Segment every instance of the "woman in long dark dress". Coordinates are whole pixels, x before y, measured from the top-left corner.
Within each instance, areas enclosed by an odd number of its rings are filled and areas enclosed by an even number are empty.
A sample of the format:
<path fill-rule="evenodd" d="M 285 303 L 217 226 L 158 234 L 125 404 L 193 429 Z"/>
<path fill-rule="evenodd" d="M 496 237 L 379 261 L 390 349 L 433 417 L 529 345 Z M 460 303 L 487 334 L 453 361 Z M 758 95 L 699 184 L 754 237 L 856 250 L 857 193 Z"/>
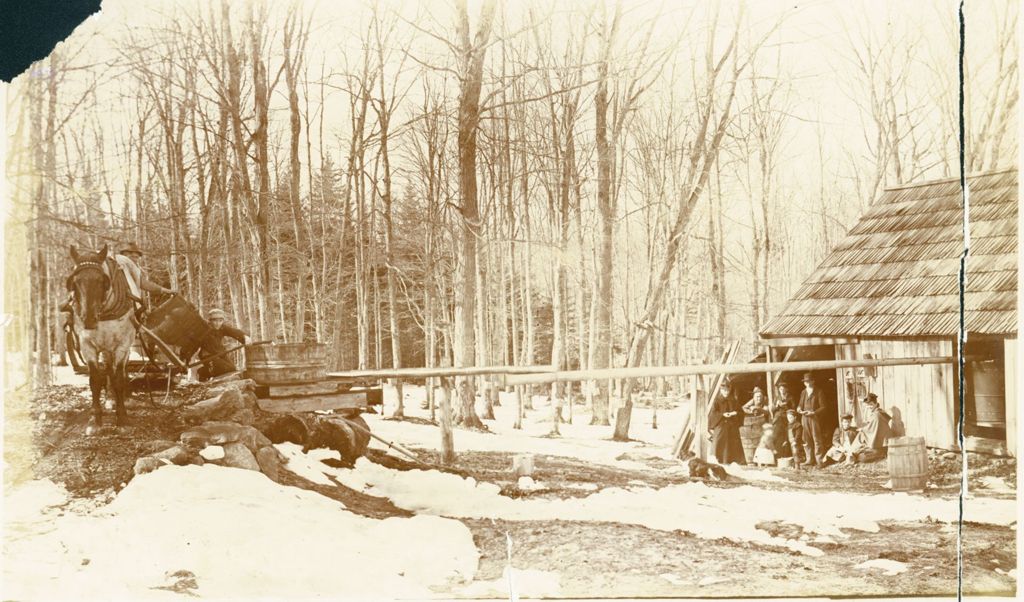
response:
<path fill-rule="evenodd" d="M 741 441 L 739 428 L 743 421 L 742 407 L 732 393 L 730 383 L 726 379 L 719 388 L 719 394 L 711 404 L 708 417 L 708 429 L 712 432 L 713 452 L 719 464 L 728 464 L 732 463 L 747 464 Z"/>

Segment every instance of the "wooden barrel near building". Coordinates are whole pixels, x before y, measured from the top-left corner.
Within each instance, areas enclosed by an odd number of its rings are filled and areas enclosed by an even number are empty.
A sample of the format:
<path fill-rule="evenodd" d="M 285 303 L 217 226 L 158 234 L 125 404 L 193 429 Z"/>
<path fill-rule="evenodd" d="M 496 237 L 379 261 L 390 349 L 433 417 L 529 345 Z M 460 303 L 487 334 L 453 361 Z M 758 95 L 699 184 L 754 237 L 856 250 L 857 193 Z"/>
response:
<path fill-rule="evenodd" d="M 281 344 L 266 343 L 247 346 L 246 351 L 246 375 L 260 385 L 278 385 L 307 383 L 322 380 L 326 377 L 327 345 L 320 343 L 301 343 Z"/>
<path fill-rule="evenodd" d="M 926 488 L 928 476 L 928 458 L 924 437 L 899 437 L 888 440 L 888 464 L 892 488 L 893 491 L 922 491 Z"/>
<path fill-rule="evenodd" d="M 740 435 L 742 445 L 747 462 L 753 462 L 753 456 L 761 437 L 763 433 L 763 426 L 765 422 L 765 417 L 761 415 L 746 415 L 744 418 L 744 424 L 740 428 Z"/>

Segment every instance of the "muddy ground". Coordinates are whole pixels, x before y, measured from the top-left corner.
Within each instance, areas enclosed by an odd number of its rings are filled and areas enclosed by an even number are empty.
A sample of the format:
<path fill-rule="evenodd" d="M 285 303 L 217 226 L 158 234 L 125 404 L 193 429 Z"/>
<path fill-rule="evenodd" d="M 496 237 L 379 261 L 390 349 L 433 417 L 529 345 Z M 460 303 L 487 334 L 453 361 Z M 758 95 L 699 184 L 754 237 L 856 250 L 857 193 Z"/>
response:
<path fill-rule="evenodd" d="M 950 595 L 956 593 L 956 525 L 924 522 L 882 522 L 878 533 L 853 531 L 818 559 L 760 545 L 701 539 L 684 532 L 668 532 L 615 523 L 509 521 L 461 519 L 471 530 L 482 558 L 476 580 L 499 579 L 507 563 L 506 533 L 513 539 L 512 557 L 515 568 L 558 572 L 563 597 L 692 596 Z M 175 409 L 185 398 L 201 400 L 206 392 L 200 387 L 178 388 L 165 400 L 163 394 L 136 393 L 128 405 L 130 425 L 120 428 L 108 427 L 93 435 L 86 435 L 89 405 L 85 386 L 60 386 L 6 397 L 5 485 L 33 478 L 49 478 L 64 485 L 72 495 L 84 498 L 104 498 L 130 480 L 134 463 L 154 440 L 175 440 L 185 426 Z M 646 464 L 648 469 L 629 470 L 592 464 L 572 458 L 536 455 L 534 479 L 548 487 L 525 495 L 543 498 L 583 497 L 606 487 L 638 486 L 662 487 L 687 479 L 665 471 L 667 460 L 630 454 L 622 458 Z M 967 523 L 964 527 L 964 588 L 968 594 L 1013 594 L 1016 580 L 996 572 L 1016 567 L 1015 530 Z M 883 464 L 804 471 L 784 470 L 787 483 L 757 482 L 761 488 L 883 493 L 887 475 Z M 511 453 L 462 452 L 451 472 L 498 484 L 506 496 L 521 497 L 510 476 Z M 376 518 L 411 515 L 388 501 L 346 488 L 319 486 L 284 470 L 283 483 L 306 488 L 343 502 L 353 512 Z M 931 453 L 932 488 L 925 495 L 948 495 L 959 490 L 960 455 Z M 984 475 L 1001 477 L 1014 487 L 1016 463 L 969 454 L 971 484 Z M 854 565 L 873 558 L 887 558 L 907 563 L 910 569 L 901 575 L 887 576 L 879 571 L 855 571 Z M 425 467 L 371 449 L 367 458 L 400 471 Z M 786 524 L 763 524 L 770 533 L 800 538 L 800 528 Z M 710 486 L 731 487 L 747 483 L 733 479 Z M 415 450 L 427 462 L 435 460 L 433 451 Z"/>

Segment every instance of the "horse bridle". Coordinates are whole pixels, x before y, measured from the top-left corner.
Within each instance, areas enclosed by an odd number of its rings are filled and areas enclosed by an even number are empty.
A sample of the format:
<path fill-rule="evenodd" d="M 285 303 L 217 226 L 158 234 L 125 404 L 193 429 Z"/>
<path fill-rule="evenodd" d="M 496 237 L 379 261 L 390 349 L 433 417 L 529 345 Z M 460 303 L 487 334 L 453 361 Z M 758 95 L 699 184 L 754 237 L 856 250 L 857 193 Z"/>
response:
<path fill-rule="evenodd" d="M 76 264 L 72 272 L 67 279 L 66 286 L 69 291 L 74 291 L 73 282 L 76 275 L 86 270 L 97 270 L 103 275 L 105 283 L 104 286 L 104 293 L 105 295 L 110 285 L 110 278 L 104 269 L 102 263 L 91 261 L 84 261 Z"/>

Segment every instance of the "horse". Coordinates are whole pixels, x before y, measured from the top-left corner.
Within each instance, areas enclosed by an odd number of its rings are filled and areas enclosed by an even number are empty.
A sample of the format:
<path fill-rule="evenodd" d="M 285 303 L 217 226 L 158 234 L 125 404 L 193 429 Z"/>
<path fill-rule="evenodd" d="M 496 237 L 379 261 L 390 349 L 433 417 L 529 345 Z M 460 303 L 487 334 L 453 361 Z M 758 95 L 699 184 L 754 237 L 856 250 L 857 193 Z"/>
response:
<path fill-rule="evenodd" d="M 98 253 L 81 253 L 72 245 L 69 251 L 75 265 L 66 282 L 67 289 L 72 293 L 73 327 L 79 340 L 81 354 L 89 369 L 89 380 L 92 396 L 92 425 L 97 428 L 102 426 L 103 410 L 100 400 L 104 384 L 108 383 L 108 403 L 113 396 L 115 408 L 115 425 L 124 426 L 127 421 L 126 400 L 130 394 L 127 372 L 127 362 L 136 334 L 133 318 L 134 303 L 130 294 L 125 276 L 113 258 L 108 258 L 108 246 L 104 245 Z M 106 361 L 101 365 L 101 356 Z"/>

